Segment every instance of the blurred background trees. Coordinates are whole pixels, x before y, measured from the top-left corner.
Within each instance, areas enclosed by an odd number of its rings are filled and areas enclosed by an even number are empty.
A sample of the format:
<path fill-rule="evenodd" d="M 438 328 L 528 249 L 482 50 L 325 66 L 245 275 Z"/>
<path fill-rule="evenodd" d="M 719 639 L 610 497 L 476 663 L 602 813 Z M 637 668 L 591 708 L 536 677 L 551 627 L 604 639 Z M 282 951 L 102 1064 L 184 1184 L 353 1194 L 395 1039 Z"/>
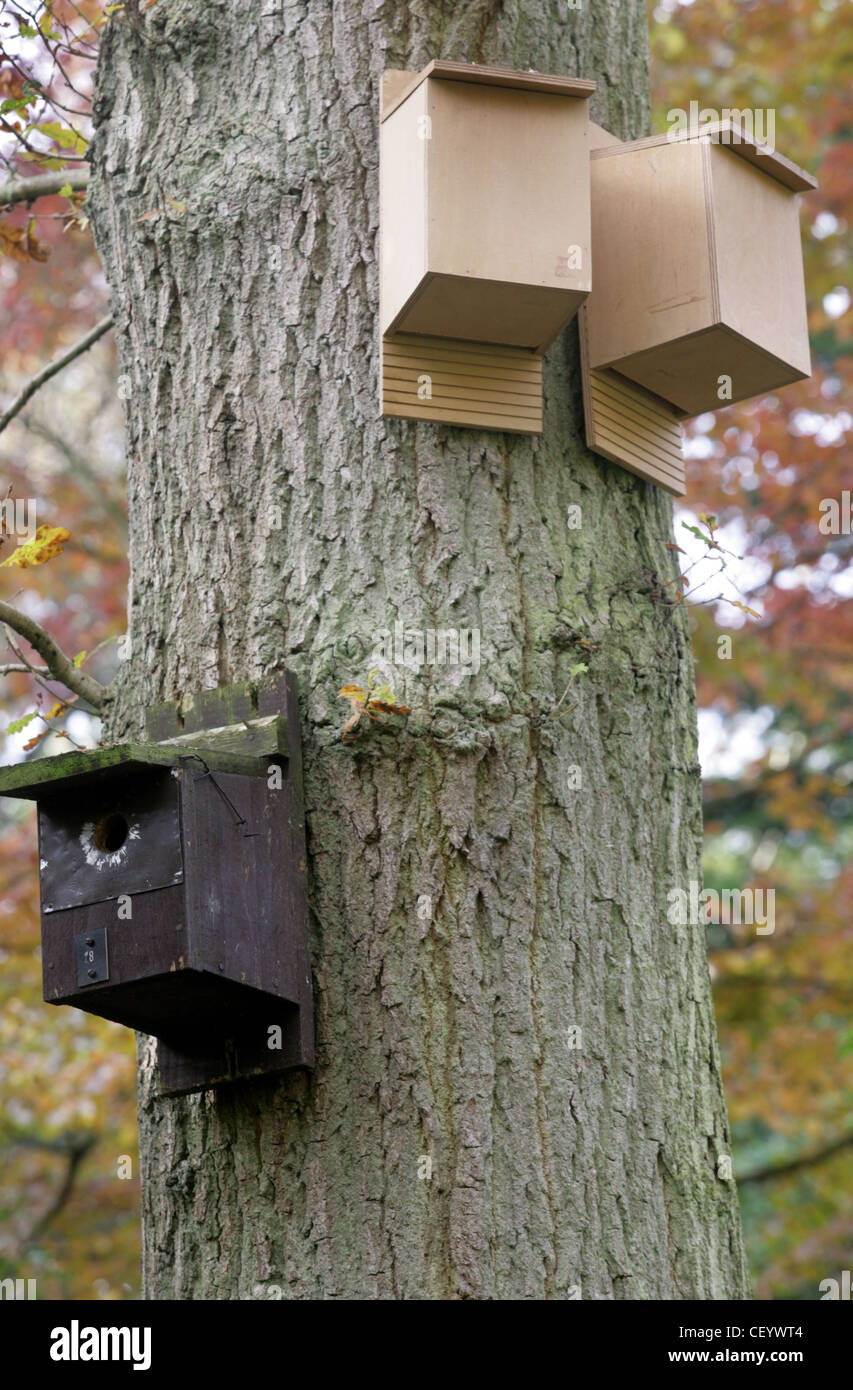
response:
<path fill-rule="evenodd" d="M 764 888 L 776 891 L 775 932 L 760 938 L 748 927 L 709 925 L 712 971 L 739 1188 L 757 1296 L 815 1299 L 819 1281 L 849 1267 L 853 1218 L 853 609 L 853 542 L 849 524 L 828 535 L 820 503 L 853 494 L 853 318 L 848 291 L 853 190 L 853 29 L 849 0 L 664 0 L 650 7 L 654 131 L 664 131 L 671 108 L 773 108 L 778 150 L 815 173 L 821 186 L 803 201 L 802 220 L 814 371 L 812 379 L 763 399 L 699 418 L 687 427 L 688 495 L 675 517 L 675 541 L 698 563 L 690 572 L 703 765 L 706 775 L 706 886 L 719 889 Z M 127 1031 L 71 1009 L 53 1010 L 41 1002 L 35 826 L 31 808 L 0 805 L 0 1275 L 38 1276 L 40 1298 L 138 1297 L 138 1197 L 133 1040 Z M 40 391 L 0 435 L 2 495 L 37 499 L 39 524 L 62 525 L 72 534 L 61 555 L 38 569 L 3 568 L 0 596 L 37 619 L 102 682 L 112 678 L 126 621 L 126 531 L 120 391 L 109 333 Z M 0 178 L 84 169 L 91 73 L 102 23 L 123 22 L 120 5 L 9 0 L 0 4 Z M 36 370 L 76 342 L 107 313 L 105 288 L 78 193 L 65 183 L 64 192 L 0 211 L 0 416 Z M 73 707 L 48 722 L 38 716 L 5 737 L 0 761 L 53 753 L 98 743 L 99 721 Z M 0 732 L 34 711 L 48 716 L 55 697 L 18 672 L 0 680 Z M 722 542 L 735 556 L 717 576 L 693 532 L 701 515 L 714 515 Z M 726 599 L 744 602 L 760 616 L 752 618 Z"/>
<path fill-rule="evenodd" d="M 761 615 L 756 621 L 726 602 L 693 605 L 705 794 L 706 887 L 775 889 L 775 933 L 761 937 L 745 927 L 709 927 L 715 999 L 745 1230 L 757 1297 L 816 1298 L 819 1280 L 849 1266 L 853 1225 L 853 719 L 853 535 L 822 533 L 821 500 L 850 498 L 853 487 L 853 315 L 850 310 L 850 227 L 853 220 L 853 13 L 842 0 L 665 1 L 650 8 L 654 129 L 667 129 L 667 111 L 697 101 L 701 107 L 775 110 L 776 149 L 816 174 L 820 188 L 802 200 L 802 227 L 813 364 L 813 378 L 768 397 L 699 418 L 688 425 L 688 513 L 676 513 L 675 540 L 693 555 L 701 550 L 686 527 L 702 513 L 716 516 L 722 542 L 743 560 L 729 560 L 723 582 L 711 578 L 700 595 L 739 598 Z M 701 565 L 693 573 L 692 594 L 701 580 Z"/>

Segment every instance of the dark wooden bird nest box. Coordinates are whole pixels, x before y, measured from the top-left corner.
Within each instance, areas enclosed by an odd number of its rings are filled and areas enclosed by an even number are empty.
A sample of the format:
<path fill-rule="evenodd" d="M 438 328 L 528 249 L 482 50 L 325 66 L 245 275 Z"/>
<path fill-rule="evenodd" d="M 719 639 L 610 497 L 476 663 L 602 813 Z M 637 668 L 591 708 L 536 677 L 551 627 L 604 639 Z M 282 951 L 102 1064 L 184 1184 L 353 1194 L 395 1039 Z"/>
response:
<path fill-rule="evenodd" d="M 36 800 L 38 809 L 44 999 L 50 1003 L 70 1005 L 158 1037 L 161 1094 L 176 1095 L 243 1078 L 313 1065 L 313 1021 L 306 885 L 306 856 L 297 696 L 289 674 L 268 687 L 234 686 L 197 695 L 190 706 L 163 705 L 147 712 L 148 742 L 71 753 L 0 769 L 0 795 Z"/>

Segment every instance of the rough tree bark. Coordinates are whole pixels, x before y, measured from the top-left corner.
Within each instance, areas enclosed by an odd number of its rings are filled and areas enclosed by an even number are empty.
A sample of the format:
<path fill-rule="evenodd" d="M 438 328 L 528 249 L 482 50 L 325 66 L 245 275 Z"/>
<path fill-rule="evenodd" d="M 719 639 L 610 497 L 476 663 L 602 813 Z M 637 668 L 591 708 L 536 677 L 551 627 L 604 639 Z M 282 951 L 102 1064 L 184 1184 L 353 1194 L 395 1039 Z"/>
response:
<path fill-rule="evenodd" d="M 599 81 L 592 116 L 624 139 L 648 133 L 647 41 L 643 0 L 571 8 L 560 0 L 414 0 L 406 5 L 360 0 L 165 0 L 141 14 L 132 2 L 106 31 L 99 68 L 89 208 L 112 295 L 127 407 L 132 585 L 129 620 L 132 647 L 107 724 L 111 736 L 140 732 L 143 704 L 289 667 L 298 673 L 302 702 L 319 1064 L 314 1074 L 167 1102 L 154 1096 L 151 1044 L 139 1040 L 145 1296 L 153 1298 L 249 1299 L 278 1286 L 285 1297 L 681 1299 L 748 1296 L 735 1190 L 716 1170 L 729 1145 L 702 928 L 667 923 L 666 891 L 700 877 L 701 821 L 693 674 L 685 614 L 664 602 L 672 508 L 666 495 L 585 451 L 574 325 L 547 355 L 545 432 L 538 439 L 377 418 L 377 94 L 383 67 L 418 69 L 434 56 L 579 75 Z M 411 629 L 479 628 L 482 666 L 475 677 L 437 666 L 396 674 L 396 694 L 414 709 L 404 729 L 373 728 L 345 747 L 340 685 L 365 682 L 377 633 L 400 619 Z M 550 715 L 578 661 L 590 666 L 559 713 Z M 583 509 L 579 530 L 566 524 L 571 505 Z M 582 1048 L 569 1047 L 569 1028 L 582 1028 Z"/>

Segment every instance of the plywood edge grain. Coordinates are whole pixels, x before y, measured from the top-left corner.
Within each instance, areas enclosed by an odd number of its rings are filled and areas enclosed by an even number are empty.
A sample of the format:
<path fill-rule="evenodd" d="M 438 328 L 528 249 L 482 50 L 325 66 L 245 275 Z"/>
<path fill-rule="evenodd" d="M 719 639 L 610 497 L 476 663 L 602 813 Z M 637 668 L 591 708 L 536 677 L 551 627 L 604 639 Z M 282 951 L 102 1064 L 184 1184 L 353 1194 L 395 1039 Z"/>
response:
<path fill-rule="evenodd" d="M 441 79 L 512 88 L 587 99 L 595 92 L 597 85 L 594 81 L 553 74 L 524 71 L 437 59 L 432 61 L 418 73 L 404 73 L 400 70 L 387 70 L 392 81 L 383 84 L 381 120 L 386 120 L 421 83 L 431 77 Z"/>
<path fill-rule="evenodd" d="M 753 138 L 749 137 L 735 122 L 725 121 L 706 126 L 694 135 L 690 133 L 673 139 L 666 133 L 614 145 L 603 144 L 591 151 L 591 158 L 598 159 L 671 144 L 702 143 L 724 149 L 748 161 L 793 192 L 807 192 L 817 187 L 817 180 L 810 174 L 776 151 L 771 152 Z"/>

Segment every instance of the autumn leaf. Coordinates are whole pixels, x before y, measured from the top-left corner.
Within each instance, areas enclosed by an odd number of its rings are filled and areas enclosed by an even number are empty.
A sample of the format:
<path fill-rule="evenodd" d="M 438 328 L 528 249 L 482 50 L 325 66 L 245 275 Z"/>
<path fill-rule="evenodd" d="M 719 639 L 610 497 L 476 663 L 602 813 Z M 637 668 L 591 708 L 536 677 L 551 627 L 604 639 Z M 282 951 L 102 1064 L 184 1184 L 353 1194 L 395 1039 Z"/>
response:
<path fill-rule="evenodd" d="M 758 619 L 762 616 L 757 611 L 741 602 L 736 600 L 728 599 L 727 601 L 733 606 L 739 609 L 750 616 Z"/>
<path fill-rule="evenodd" d="M 26 228 L 15 226 L 5 222 L 0 222 L 0 251 L 18 261 L 27 262 L 31 260 L 46 261 L 50 254 L 50 248 L 36 239 L 34 219 L 30 218 Z"/>
<path fill-rule="evenodd" d="M 64 543 L 70 539 L 70 533 L 65 527 L 52 527 L 44 525 L 39 527 L 33 540 L 16 548 L 0 567 L 13 567 L 26 568 L 42 564 L 62 552 Z"/>
<path fill-rule="evenodd" d="M 30 751 L 34 748 L 46 737 L 50 730 L 46 728 L 37 734 L 31 739 L 23 745 L 24 751 Z"/>
<path fill-rule="evenodd" d="M 0 222 L 0 251 L 16 260 L 25 262 L 30 259 L 27 247 L 27 238 L 25 229 L 5 222 Z"/>
<path fill-rule="evenodd" d="M 339 690 L 339 695 L 350 702 L 353 713 L 343 728 L 341 736 L 343 743 L 352 741 L 349 735 L 354 733 L 364 715 L 376 719 L 377 713 L 400 715 L 406 715 L 410 712 L 409 707 L 396 704 L 393 690 L 387 685 L 373 688 L 373 680 L 377 668 L 372 668 L 368 678 L 368 692 L 356 685 L 347 685 Z"/>
<path fill-rule="evenodd" d="M 32 260 L 43 262 L 49 258 L 50 254 L 50 249 L 46 244 L 39 242 L 35 235 L 35 222 L 34 218 L 30 218 L 27 229 L 27 236 L 26 243 L 29 256 Z"/>
<path fill-rule="evenodd" d="M 367 704 L 367 710 L 372 711 L 377 710 L 384 713 L 400 715 L 411 713 L 408 707 L 377 699 L 370 699 Z"/>

